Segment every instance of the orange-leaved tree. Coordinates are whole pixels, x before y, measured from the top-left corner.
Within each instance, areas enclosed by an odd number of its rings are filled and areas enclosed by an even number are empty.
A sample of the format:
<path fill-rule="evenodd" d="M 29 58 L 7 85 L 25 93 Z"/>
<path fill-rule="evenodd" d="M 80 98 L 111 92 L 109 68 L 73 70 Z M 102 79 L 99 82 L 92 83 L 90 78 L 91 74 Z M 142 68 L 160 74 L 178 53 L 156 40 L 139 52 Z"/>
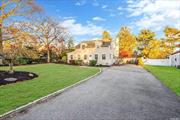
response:
<path fill-rule="evenodd" d="M 9 61 L 9 65 L 10 67 L 9 72 L 12 73 L 13 73 L 13 64 L 16 59 L 20 57 L 25 57 L 29 58 L 36 59 L 39 57 L 39 54 L 37 50 L 38 44 L 34 36 L 30 35 L 30 34 L 23 31 L 19 29 L 14 26 L 9 26 L 7 30 L 6 29 L 6 33 L 8 33 L 8 36 L 14 39 L 4 41 L 3 54 L 6 59 L 7 60 Z"/>
<path fill-rule="evenodd" d="M 1 15 L 0 13 L 0 54 L 3 54 L 3 41 L 6 40 L 13 39 L 8 37 L 5 38 L 3 34 L 4 34 L 3 32 L 4 27 L 6 27 L 6 28 L 9 26 L 5 26 L 5 21 L 6 20 L 9 18 L 11 18 L 15 16 L 26 16 L 31 14 L 37 11 L 41 11 L 42 9 L 35 4 L 34 0 L 1 0 L 0 11 Z"/>
<path fill-rule="evenodd" d="M 112 38 L 109 32 L 108 31 L 104 31 L 102 35 L 102 39 L 106 42 L 107 41 L 108 42 L 112 40 Z"/>
<path fill-rule="evenodd" d="M 120 30 L 119 35 L 118 33 L 119 45 L 119 54 L 120 56 L 118 57 L 132 57 L 133 54 L 135 50 L 137 44 L 136 39 L 136 38 L 130 31 L 130 29 L 126 27 L 122 27 Z"/>

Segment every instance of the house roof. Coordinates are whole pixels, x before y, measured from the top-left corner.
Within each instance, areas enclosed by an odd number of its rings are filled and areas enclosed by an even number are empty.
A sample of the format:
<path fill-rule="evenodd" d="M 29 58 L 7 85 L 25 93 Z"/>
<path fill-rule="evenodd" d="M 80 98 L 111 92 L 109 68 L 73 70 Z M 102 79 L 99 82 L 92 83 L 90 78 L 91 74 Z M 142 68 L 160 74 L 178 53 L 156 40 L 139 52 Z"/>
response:
<path fill-rule="evenodd" d="M 171 54 L 172 55 L 179 53 L 180 53 L 180 49 L 179 51 L 177 51 Z"/>
<path fill-rule="evenodd" d="M 95 46 L 95 42 L 100 41 L 98 42 L 103 42 L 100 40 L 89 40 L 87 41 L 83 41 L 79 44 L 75 46 L 76 49 L 80 48 L 80 44 L 85 43 L 86 43 L 87 47 L 86 45 L 86 48 L 94 48 Z"/>
<path fill-rule="evenodd" d="M 107 47 L 112 43 L 110 42 L 103 42 L 102 45 L 102 47 Z"/>
<path fill-rule="evenodd" d="M 74 47 L 77 49 L 81 48 L 80 47 L 80 44 L 85 43 L 87 45 L 86 48 L 94 48 L 95 46 L 95 42 L 102 42 L 102 44 L 103 42 L 102 47 L 108 47 L 110 45 L 111 41 L 107 40 L 109 41 L 105 40 L 86 40 L 88 41 L 83 41 L 79 44 Z"/>
<path fill-rule="evenodd" d="M 4 59 L 3 55 L 0 54 L 0 59 Z"/>

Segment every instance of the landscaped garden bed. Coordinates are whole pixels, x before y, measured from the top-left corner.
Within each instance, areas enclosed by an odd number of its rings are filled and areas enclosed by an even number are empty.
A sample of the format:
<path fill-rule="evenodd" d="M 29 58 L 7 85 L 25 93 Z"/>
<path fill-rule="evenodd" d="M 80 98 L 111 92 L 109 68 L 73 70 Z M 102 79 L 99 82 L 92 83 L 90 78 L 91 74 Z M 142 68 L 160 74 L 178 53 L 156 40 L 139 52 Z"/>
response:
<path fill-rule="evenodd" d="M 13 83 L 22 81 L 26 80 L 30 80 L 34 78 L 38 77 L 38 75 L 34 73 L 30 72 L 18 71 L 13 72 L 15 73 L 10 73 L 7 71 L 0 71 L 0 85 L 3 85 Z"/>
<path fill-rule="evenodd" d="M 34 79 L 21 82 L 18 82 L 10 84 L 0 86 L 0 114 L 2 114 L 6 112 L 28 103 L 32 101 L 47 95 L 61 89 L 76 83 L 82 80 L 99 72 L 99 68 L 82 67 L 76 66 L 57 64 L 36 64 L 38 65 L 33 65 L 15 66 L 14 69 L 16 71 L 26 71 L 30 72 L 35 73 L 39 76 L 35 78 Z M 0 70 L 8 70 L 8 67 L 0 67 Z"/>
<path fill-rule="evenodd" d="M 169 88 L 179 96 L 180 96 L 180 69 L 175 68 L 177 67 L 160 66 L 144 66 L 144 68 L 151 72 L 155 77 L 156 75 L 156 78 L 160 80 L 163 84 Z"/>

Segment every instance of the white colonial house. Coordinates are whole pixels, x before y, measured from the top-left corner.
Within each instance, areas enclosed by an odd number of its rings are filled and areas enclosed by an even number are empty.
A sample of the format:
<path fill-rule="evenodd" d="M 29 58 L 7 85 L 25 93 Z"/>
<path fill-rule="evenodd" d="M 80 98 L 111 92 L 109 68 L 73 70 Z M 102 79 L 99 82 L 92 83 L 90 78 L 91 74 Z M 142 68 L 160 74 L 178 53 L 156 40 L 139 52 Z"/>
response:
<path fill-rule="evenodd" d="M 83 41 L 75 47 L 75 51 L 71 52 L 67 54 L 67 61 L 69 64 L 71 60 L 82 60 L 83 64 L 89 64 L 91 60 L 97 60 L 97 65 L 108 65 L 108 66 L 112 65 L 115 61 L 115 43 L 110 40 L 104 39 L 106 40 L 97 40 L 87 41 Z"/>

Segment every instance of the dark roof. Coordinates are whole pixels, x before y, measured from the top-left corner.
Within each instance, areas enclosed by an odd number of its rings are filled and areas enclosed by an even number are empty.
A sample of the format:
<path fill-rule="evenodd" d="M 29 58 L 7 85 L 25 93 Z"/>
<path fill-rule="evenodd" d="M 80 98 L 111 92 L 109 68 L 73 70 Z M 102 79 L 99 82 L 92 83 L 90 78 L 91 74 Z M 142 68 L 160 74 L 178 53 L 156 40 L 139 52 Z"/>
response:
<path fill-rule="evenodd" d="M 111 42 L 103 42 L 102 45 L 102 47 L 107 47 L 111 45 Z"/>
<path fill-rule="evenodd" d="M 75 46 L 75 49 L 79 49 L 80 48 L 80 44 L 79 44 Z"/>
<path fill-rule="evenodd" d="M 4 57 L 1 53 L 0 55 L 0 59 L 4 59 Z"/>
<path fill-rule="evenodd" d="M 80 44 L 82 43 L 86 43 L 88 45 L 84 48 L 94 48 L 95 46 L 95 42 L 98 41 L 102 41 L 100 40 L 93 40 L 89 41 L 82 41 L 82 42 L 74 47 L 77 49 L 81 48 L 80 47 Z"/>
<path fill-rule="evenodd" d="M 180 53 L 180 49 L 179 51 L 177 51 L 171 54 L 172 55 L 179 53 Z"/>

